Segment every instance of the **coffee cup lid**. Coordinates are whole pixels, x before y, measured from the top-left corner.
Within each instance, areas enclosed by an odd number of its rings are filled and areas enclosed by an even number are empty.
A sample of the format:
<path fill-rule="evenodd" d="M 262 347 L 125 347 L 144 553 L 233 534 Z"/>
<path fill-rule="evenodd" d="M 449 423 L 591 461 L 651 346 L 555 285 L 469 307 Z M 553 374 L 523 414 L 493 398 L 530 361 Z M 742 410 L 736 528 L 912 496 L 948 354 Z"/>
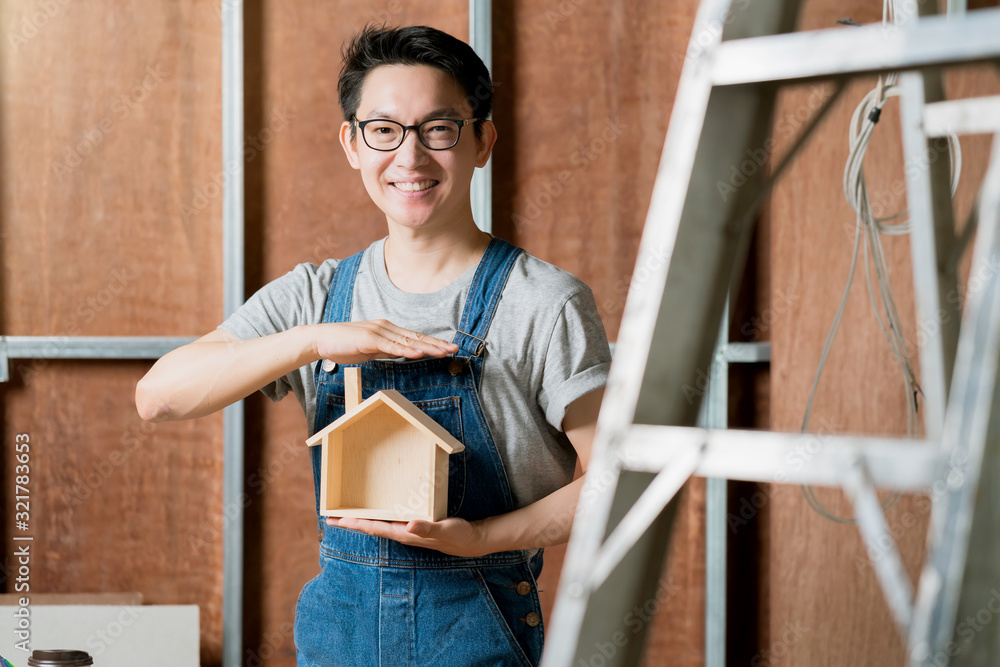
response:
<path fill-rule="evenodd" d="M 29 667 L 72 667 L 93 665 L 92 657 L 87 652 L 76 650 L 56 649 L 54 650 L 34 650 L 27 663 Z"/>

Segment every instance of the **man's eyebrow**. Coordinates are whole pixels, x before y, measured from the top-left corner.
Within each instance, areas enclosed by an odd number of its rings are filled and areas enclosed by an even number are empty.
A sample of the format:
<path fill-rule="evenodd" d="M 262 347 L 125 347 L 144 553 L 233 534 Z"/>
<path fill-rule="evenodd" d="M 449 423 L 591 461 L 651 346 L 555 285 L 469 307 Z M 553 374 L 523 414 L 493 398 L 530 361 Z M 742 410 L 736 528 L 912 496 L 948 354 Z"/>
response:
<path fill-rule="evenodd" d="M 456 118 L 461 115 L 457 108 L 450 106 L 436 108 L 423 116 L 422 120 L 445 117 Z M 381 118 L 379 119 L 397 120 L 394 115 L 389 113 L 385 110 L 380 109 L 376 109 L 367 114 L 367 119 Z"/>
<path fill-rule="evenodd" d="M 385 111 L 380 110 L 376 109 L 367 115 L 369 118 L 373 118 L 392 119 L 391 115 Z"/>
<path fill-rule="evenodd" d="M 456 117 L 460 115 L 459 111 L 454 107 L 440 107 L 429 112 L 424 118 L 447 117 Z"/>

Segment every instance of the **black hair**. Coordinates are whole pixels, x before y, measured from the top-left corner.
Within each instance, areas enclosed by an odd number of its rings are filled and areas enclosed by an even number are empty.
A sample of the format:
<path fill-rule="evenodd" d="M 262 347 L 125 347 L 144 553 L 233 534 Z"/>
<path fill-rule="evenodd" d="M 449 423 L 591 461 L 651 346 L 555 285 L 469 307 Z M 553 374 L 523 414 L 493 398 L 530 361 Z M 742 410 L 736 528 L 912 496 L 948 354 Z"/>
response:
<path fill-rule="evenodd" d="M 426 26 L 388 27 L 368 24 L 342 50 L 343 63 L 338 82 L 339 101 L 345 120 L 354 123 L 360 101 L 363 84 L 368 73 L 380 65 L 427 65 L 448 73 L 463 91 L 477 121 L 474 125 L 477 138 L 481 137 L 483 120 L 488 119 L 492 110 L 493 88 L 489 72 L 484 63 L 469 45 L 442 31 Z M 351 134 L 353 141 L 357 125 L 352 123 Z"/>

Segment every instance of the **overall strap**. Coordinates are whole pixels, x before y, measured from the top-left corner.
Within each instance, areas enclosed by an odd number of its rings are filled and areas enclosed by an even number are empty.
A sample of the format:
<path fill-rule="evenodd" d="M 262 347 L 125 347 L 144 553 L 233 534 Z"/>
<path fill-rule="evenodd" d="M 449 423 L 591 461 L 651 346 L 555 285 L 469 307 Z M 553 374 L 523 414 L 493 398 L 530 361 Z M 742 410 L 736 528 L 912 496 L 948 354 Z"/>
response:
<path fill-rule="evenodd" d="M 341 261 L 337 267 L 328 294 L 324 312 L 323 322 L 349 322 L 351 318 L 351 310 L 355 280 L 364 254 L 364 249 Z"/>
<path fill-rule="evenodd" d="M 364 251 L 360 251 L 339 263 L 335 271 L 328 293 L 322 323 L 339 322 L 349 322 L 351 317 L 351 308 L 354 284 Z M 327 372 L 323 367 L 325 361 L 321 359 L 316 362 L 314 373 L 314 380 L 317 390 L 317 407 L 314 418 L 313 433 L 317 432 L 326 426 L 328 422 L 324 417 L 324 411 L 319 409 L 319 389 L 323 382 L 333 379 L 335 371 Z"/>
<path fill-rule="evenodd" d="M 481 355 L 484 349 L 486 335 L 496 310 L 502 292 L 516 260 L 523 250 L 501 239 L 494 237 L 489 244 L 479 265 L 471 283 L 461 321 L 452 342 L 458 345 L 460 349 L 454 354 L 454 358 L 463 362 Z"/>

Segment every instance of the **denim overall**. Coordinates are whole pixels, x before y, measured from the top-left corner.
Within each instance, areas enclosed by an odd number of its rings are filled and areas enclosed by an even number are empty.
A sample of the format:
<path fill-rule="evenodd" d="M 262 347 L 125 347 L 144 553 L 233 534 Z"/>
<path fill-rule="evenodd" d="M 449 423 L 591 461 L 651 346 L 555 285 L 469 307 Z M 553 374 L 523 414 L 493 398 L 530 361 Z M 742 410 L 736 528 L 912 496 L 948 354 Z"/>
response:
<path fill-rule="evenodd" d="M 302 588 L 296 608 L 294 633 L 299 667 L 326 666 L 360 667 L 538 665 L 544 637 L 536 581 L 542 567 L 541 552 L 529 560 L 523 551 L 498 552 L 475 558 L 458 557 L 324 524 L 326 518 L 319 515 L 320 447 L 312 447 L 311 452 L 321 537 L 320 554 L 321 573 Z M 510 270 L 521 250 L 504 241 L 492 239 L 472 280 L 462 318 L 453 341 L 460 349 L 451 357 L 399 362 L 379 360 L 362 364 L 362 400 L 381 389 L 395 389 L 423 410 L 466 446 L 464 451 L 449 456 L 449 514 L 472 521 L 512 511 L 513 505 L 505 471 L 477 397 L 484 363 L 484 341 Z M 317 406 L 314 433 L 345 413 L 343 366 L 326 371 L 321 360 L 316 367 Z M 363 253 L 358 253 L 339 264 L 328 295 L 323 322 L 350 322 L 353 287 Z"/>

